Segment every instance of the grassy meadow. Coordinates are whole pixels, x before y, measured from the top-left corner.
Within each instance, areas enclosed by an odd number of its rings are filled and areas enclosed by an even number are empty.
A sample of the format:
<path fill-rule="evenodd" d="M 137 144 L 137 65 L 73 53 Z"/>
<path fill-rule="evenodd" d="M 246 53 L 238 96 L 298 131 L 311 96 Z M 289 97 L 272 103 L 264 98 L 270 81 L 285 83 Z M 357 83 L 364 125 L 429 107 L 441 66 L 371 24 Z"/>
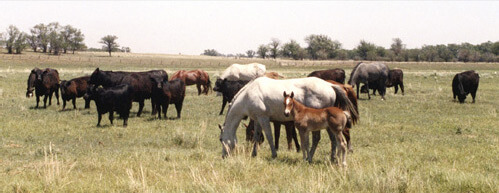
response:
<path fill-rule="evenodd" d="M 61 111 L 62 105 L 57 106 L 55 99 L 47 109 L 34 109 L 35 99 L 25 97 L 27 76 L 33 67 L 58 69 L 61 80 L 89 74 L 97 67 L 107 70 L 143 71 L 153 69 L 164 69 L 170 74 L 179 69 L 203 69 L 210 74 L 212 82 L 230 63 L 243 63 L 258 62 L 266 64 L 268 71 L 276 71 L 288 78 L 303 77 L 313 70 L 341 67 L 347 71 L 347 79 L 355 61 L 306 61 L 243 59 L 197 56 L 146 54 L 115 54 L 112 58 L 106 57 L 106 53 L 84 53 L 53 56 L 29 53 L 21 55 L 0 54 L 0 192 L 346 192 L 499 192 L 499 73 L 499 64 L 475 63 L 386 63 L 391 68 L 397 67 L 404 70 L 405 96 L 394 94 L 394 88 L 387 88 L 386 101 L 382 101 L 378 95 L 369 100 L 364 93 L 359 101 L 360 121 L 351 131 L 354 152 L 347 155 L 348 168 L 341 168 L 329 161 L 330 143 L 325 130 L 312 164 L 303 161 L 301 153 L 286 150 L 285 133 L 283 129 L 277 158 L 272 159 L 267 141 L 262 145 L 257 157 L 251 157 L 251 144 L 245 141 L 243 125 L 239 127 L 237 153 L 227 159 L 222 159 L 218 125 L 223 123 L 225 116 L 218 116 L 222 99 L 212 92 L 208 95 L 197 96 L 195 86 L 188 86 L 181 119 L 159 120 L 151 115 L 150 99 L 146 101 L 145 112 L 141 117 L 135 117 L 139 105 L 134 102 L 127 129 L 122 127 L 122 120 L 115 120 L 115 125 L 110 125 L 107 116 L 103 116 L 102 127 L 96 127 L 97 115 L 93 101 L 90 109 L 83 109 L 83 99 L 77 99 L 77 111 L 68 104 L 70 110 Z M 481 76 L 475 105 L 471 103 L 471 96 L 467 97 L 465 105 L 452 101 L 451 81 L 455 73 L 475 69 Z M 173 118 L 176 114 L 174 106 L 170 106 L 168 116 Z"/>

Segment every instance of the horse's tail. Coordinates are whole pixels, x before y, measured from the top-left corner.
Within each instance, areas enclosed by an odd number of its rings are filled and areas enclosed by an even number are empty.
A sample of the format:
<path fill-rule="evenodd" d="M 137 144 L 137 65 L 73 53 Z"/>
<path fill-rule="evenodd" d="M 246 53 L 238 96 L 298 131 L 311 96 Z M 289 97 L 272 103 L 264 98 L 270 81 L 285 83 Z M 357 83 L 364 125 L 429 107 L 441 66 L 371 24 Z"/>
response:
<path fill-rule="evenodd" d="M 352 120 L 353 125 L 354 123 L 355 125 L 359 118 L 359 117 L 358 113 L 351 101 L 348 98 L 344 90 L 340 87 L 336 85 L 332 85 L 332 87 L 334 90 L 336 94 L 336 97 L 335 106 L 345 111 L 349 112 Z"/>

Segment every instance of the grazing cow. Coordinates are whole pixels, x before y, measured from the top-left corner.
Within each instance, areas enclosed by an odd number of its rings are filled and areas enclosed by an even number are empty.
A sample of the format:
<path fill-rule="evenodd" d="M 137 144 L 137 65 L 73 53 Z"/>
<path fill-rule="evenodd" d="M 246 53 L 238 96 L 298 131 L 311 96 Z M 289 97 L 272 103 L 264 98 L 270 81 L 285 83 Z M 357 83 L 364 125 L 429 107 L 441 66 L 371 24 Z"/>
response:
<path fill-rule="evenodd" d="M 280 129 L 281 125 L 284 125 L 286 130 L 286 135 L 288 147 L 288 150 L 291 150 L 293 141 L 294 141 L 296 149 L 299 153 L 300 149 L 300 146 L 297 137 L 297 135 L 293 121 L 284 122 L 276 121 L 271 121 L 274 125 L 275 149 L 278 150 L 279 148 Z M 247 124 L 249 125 L 244 125 L 246 128 L 246 141 L 255 142 L 256 142 L 254 138 L 254 120 L 249 120 L 251 121 Z M 261 134 L 259 140 L 258 138 L 258 143 L 261 144 L 264 142 L 264 138 Z"/>
<path fill-rule="evenodd" d="M 230 102 L 239 90 L 250 81 L 239 80 L 237 81 L 231 81 L 226 79 L 222 79 L 218 78 L 215 83 L 215 87 L 213 89 L 214 91 L 222 93 L 222 95 L 223 101 L 221 110 L 219 114 L 220 115 L 222 115 L 227 102 Z"/>
<path fill-rule="evenodd" d="M 404 95 L 403 75 L 403 71 L 400 69 L 393 69 L 389 71 L 388 77 L 386 83 L 386 87 L 394 87 L 395 89 L 395 94 L 397 94 L 398 90 L 398 88 L 399 86 L 402 92 L 402 95 Z M 377 89 L 378 91 L 378 84 L 375 82 L 369 82 L 369 86 L 373 91 L 373 95 L 375 95 L 376 91 Z M 367 86 L 363 85 L 360 92 L 362 93 L 366 93 L 368 92 L 366 87 Z"/>
<path fill-rule="evenodd" d="M 206 96 L 208 93 L 210 89 L 211 91 L 211 81 L 210 81 L 208 73 L 202 70 L 196 69 L 198 70 L 194 70 L 188 71 L 182 70 L 178 71 L 172 75 L 170 80 L 180 79 L 184 82 L 186 86 L 197 84 L 196 85 L 198 91 L 198 95 L 202 94 L 203 92 Z M 202 92 L 201 90 L 201 85 L 203 88 Z"/>
<path fill-rule="evenodd" d="M 285 77 L 280 75 L 276 72 L 267 72 L 266 71 L 265 76 L 272 79 L 281 79 Z"/>
<path fill-rule="evenodd" d="M 80 77 L 69 80 L 70 81 L 62 80 L 61 83 L 60 87 L 62 102 L 63 100 L 63 105 L 62 110 L 64 110 L 66 106 L 66 101 L 72 100 L 72 103 L 75 110 L 76 108 L 76 98 L 83 97 L 87 91 L 88 84 L 86 83 L 90 80 L 90 76 L 82 76 L 84 77 Z M 85 100 L 85 109 L 86 109 L 90 107 L 90 100 Z"/>
<path fill-rule="evenodd" d="M 346 83 L 345 82 L 345 72 L 344 70 L 339 68 L 334 68 L 336 69 L 322 70 L 318 71 L 314 71 L 307 76 L 308 77 L 316 77 L 320 78 L 324 80 L 330 80 L 338 82 L 342 84 Z"/>
<path fill-rule="evenodd" d="M 348 83 L 354 87 L 357 86 L 357 98 L 361 97 L 359 91 L 360 87 L 360 83 L 364 83 L 369 91 L 370 83 L 376 83 L 380 94 L 383 100 L 386 100 L 384 96 L 386 91 L 386 81 L 388 77 L 389 69 L 385 64 L 381 63 L 367 63 L 359 62 L 353 69 L 350 77 Z M 368 98 L 371 98 L 368 91 Z"/>
<path fill-rule="evenodd" d="M 259 77 L 264 76 L 266 72 L 266 68 L 265 65 L 257 63 L 251 63 L 246 65 L 238 64 L 233 64 L 226 69 L 219 78 L 222 79 L 227 79 L 233 81 L 242 80 L 249 81 Z"/>
<path fill-rule="evenodd" d="M 132 106 L 133 97 L 134 93 L 133 89 L 130 85 L 122 84 L 111 87 L 106 88 L 98 87 L 92 85 L 88 87 L 87 92 L 84 97 L 87 100 L 94 100 L 97 108 L 98 116 L 98 121 L 97 126 L 100 126 L 101 119 L 103 114 L 109 113 L 109 119 L 112 126 L 113 122 L 114 116 L 113 113 L 116 111 L 124 121 L 122 126 L 126 127 L 129 116 L 130 110 Z"/>
<path fill-rule="evenodd" d="M 60 82 L 58 71 L 54 69 L 47 68 L 43 70 L 43 71 L 35 67 L 31 72 L 28 79 L 28 86 L 26 96 L 31 98 L 34 86 L 36 97 L 36 103 L 37 103 L 35 108 L 39 107 L 40 96 L 44 96 L 44 109 L 46 106 L 47 98 L 49 98 L 49 105 L 51 105 L 52 96 L 54 92 L 57 100 L 57 105 L 59 105 L 59 85 L 60 87 L 59 80 Z"/>
<path fill-rule="evenodd" d="M 465 101 L 467 94 L 471 94 L 473 101 L 471 102 L 475 103 L 476 92 L 478 88 L 480 75 L 473 70 L 469 70 L 471 71 L 467 71 L 460 73 L 456 74 L 453 79 L 452 83 L 453 97 L 455 101 L 457 95 L 457 97 L 460 103 L 464 103 L 464 99 Z"/>
<path fill-rule="evenodd" d="M 169 104 L 174 104 L 177 111 L 177 118 L 181 118 L 181 112 L 183 103 L 185 96 L 185 84 L 182 80 L 178 79 L 167 81 L 163 81 L 156 79 L 152 79 L 161 86 L 155 87 L 153 91 L 153 97 L 156 101 L 156 108 L 158 111 L 158 118 L 161 119 L 161 108 L 165 118 L 167 118 L 167 111 Z"/>
<path fill-rule="evenodd" d="M 236 132 L 239 124 L 243 118 L 248 117 L 256 121 L 255 127 L 256 133 L 254 139 L 259 139 L 259 134 L 263 128 L 272 153 L 272 158 L 277 156 L 270 127 L 270 121 L 293 121 L 292 118 L 283 115 L 284 108 L 282 104 L 282 91 L 286 90 L 295 92 L 295 99 L 303 102 L 305 105 L 316 108 L 321 108 L 333 106 L 337 106 L 352 113 L 353 124 L 357 121 L 357 113 L 352 104 L 346 95 L 342 88 L 315 77 L 302 78 L 298 79 L 276 80 L 265 77 L 260 77 L 244 86 L 234 97 L 229 107 L 223 126 L 219 125 L 221 132 L 220 139 L 222 146 L 222 157 L 228 156 L 234 148 L 237 142 Z M 257 156 L 257 143 L 254 143 L 252 156 Z"/>
<path fill-rule="evenodd" d="M 151 98 L 152 92 L 154 85 L 150 77 L 157 77 L 168 81 L 168 74 L 163 70 L 154 70 L 143 72 L 104 71 L 97 68 L 90 77 L 89 84 L 93 84 L 97 86 L 101 85 L 104 87 L 111 87 L 122 84 L 127 84 L 131 86 L 134 92 L 134 96 L 133 101 L 138 102 L 139 104 L 139 109 L 137 113 L 137 117 L 141 115 L 144 105 L 144 100 Z M 151 99 L 152 111 L 153 116 L 156 112 L 156 108 L 155 101 Z"/>
<path fill-rule="evenodd" d="M 292 91 L 290 95 L 287 95 L 285 90 L 283 94 L 284 98 L 284 112 L 285 116 L 292 116 L 296 127 L 298 128 L 302 145 L 303 159 L 311 163 L 316 148 L 309 149 L 309 133 L 312 131 L 319 131 L 322 129 L 327 129 L 329 133 L 333 133 L 335 140 L 331 138 L 332 147 L 331 154 L 332 162 L 334 159 L 336 149 L 334 144 L 339 144 L 339 156 L 341 159 L 340 163 L 344 166 L 346 166 L 347 145 L 343 135 L 343 131 L 347 126 L 352 124 L 350 112 L 341 109 L 337 107 L 330 107 L 318 109 L 307 107 L 294 99 L 294 92 Z"/>

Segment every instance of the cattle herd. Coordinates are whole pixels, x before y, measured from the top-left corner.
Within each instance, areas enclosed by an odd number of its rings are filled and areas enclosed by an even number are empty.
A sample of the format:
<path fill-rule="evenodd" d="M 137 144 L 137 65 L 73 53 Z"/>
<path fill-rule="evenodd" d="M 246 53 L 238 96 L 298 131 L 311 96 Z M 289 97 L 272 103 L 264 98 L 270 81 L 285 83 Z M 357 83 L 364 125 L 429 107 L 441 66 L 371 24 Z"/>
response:
<path fill-rule="evenodd" d="M 369 90 L 373 89 L 373 95 L 378 91 L 381 99 L 385 100 L 386 87 L 395 87 L 395 95 L 400 87 L 404 95 L 403 73 L 401 69 L 390 69 L 383 63 L 368 63 L 360 62 L 353 69 L 348 80 L 348 84 L 345 84 L 345 71 L 339 68 L 312 72 L 305 78 L 287 79 L 275 72 L 267 72 L 264 65 L 256 63 L 243 65 L 239 64 L 230 65 L 217 79 L 213 90 L 222 94 L 222 106 L 219 114 L 223 115 L 225 106 L 229 105 L 223 126 L 219 124 L 223 158 L 229 155 L 237 142 L 236 131 L 242 119 L 251 118 L 246 128 L 246 140 L 254 142 L 252 155 L 256 157 L 258 147 L 264 140 L 263 134 L 269 143 L 273 158 L 279 146 L 280 126 L 285 124 L 288 149 L 292 148 L 294 140 L 297 151 L 302 151 L 304 160 L 311 161 L 320 138 L 320 129 L 326 129 L 332 144 L 331 159 L 336 162 L 336 155 L 340 159 L 339 164 L 346 165 L 347 149 L 352 151 L 349 130 L 359 119 L 357 100 L 361 93 L 367 93 L 369 99 L 371 98 Z M 100 126 L 102 115 L 109 112 L 109 120 L 112 125 L 115 111 L 123 121 L 123 127 L 127 126 L 132 102 L 139 102 L 137 117 L 141 115 L 145 99 L 151 99 L 152 115 L 158 114 L 160 120 L 162 112 L 165 118 L 169 104 L 175 104 L 177 119 L 181 117 L 182 105 L 185 97 L 186 85 L 196 85 L 199 94 L 208 94 L 211 89 L 211 83 L 208 73 L 202 70 L 178 71 L 169 79 L 165 70 L 154 70 L 143 72 L 104 71 L 97 68 L 91 75 L 61 81 L 57 70 L 48 68 L 44 69 L 34 68 L 29 75 L 26 97 L 32 97 L 34 91 L 36 96 L 36 108 L 38 108 L 40 99 L 43 95 L 44 109 L 49 104 L 54 93 L 59 106 L 59 89 L 65 110 L 66 102 L 71 100 L 76 110 L 76 98 L 83 97 L 85 101 L 85 108 L 89 108 L 91 99 L 95 102 L 98 116 L 97 126 Z M 467 95 L 471 94 L 474 104 L 479 81 L 479 74 L 472 70 L 456 74 L 452 81 L 453 98 L 464 104 Z M 270 121 L 274 124 L 275 144 L 270 127 Z M 311 149 L 308 140 L 310 131 L 313 137 Z M 298 129 L 302 146 L 298 144 L 296 128 Z M 339 150 L 338 156 L 335 154 L 337 146 Z M 353 90 L 357 86 L 357 93 Z M 360 83 L 364 84 L 361 88 Z"/>

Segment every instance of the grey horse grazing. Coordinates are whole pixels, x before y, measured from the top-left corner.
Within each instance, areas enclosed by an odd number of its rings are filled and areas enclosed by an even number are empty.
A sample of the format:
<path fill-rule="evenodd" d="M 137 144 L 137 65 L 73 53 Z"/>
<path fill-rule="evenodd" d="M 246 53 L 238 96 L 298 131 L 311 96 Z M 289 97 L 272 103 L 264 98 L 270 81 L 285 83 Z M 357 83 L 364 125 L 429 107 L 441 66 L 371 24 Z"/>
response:
<path fill-rule="evenodd" d="M 380 94 L 383 100 L 385 99 L 384 96 L 386 92 L 386 81 L 388 77 L 389 72 L 389 68 L 385 64 L 376 62 L 374 63 L 367 63 L 359 62 L 354 68 L 351 73 L 348 83 L 353 86 L 357 86 L 357 98 L 361 97 L 359 91 L 360 87 L 360 83 L 364 83 L 369 91 L 369 83 L 376 83 Z M 368 91 L 368 98 L 371 98 Z"/>

